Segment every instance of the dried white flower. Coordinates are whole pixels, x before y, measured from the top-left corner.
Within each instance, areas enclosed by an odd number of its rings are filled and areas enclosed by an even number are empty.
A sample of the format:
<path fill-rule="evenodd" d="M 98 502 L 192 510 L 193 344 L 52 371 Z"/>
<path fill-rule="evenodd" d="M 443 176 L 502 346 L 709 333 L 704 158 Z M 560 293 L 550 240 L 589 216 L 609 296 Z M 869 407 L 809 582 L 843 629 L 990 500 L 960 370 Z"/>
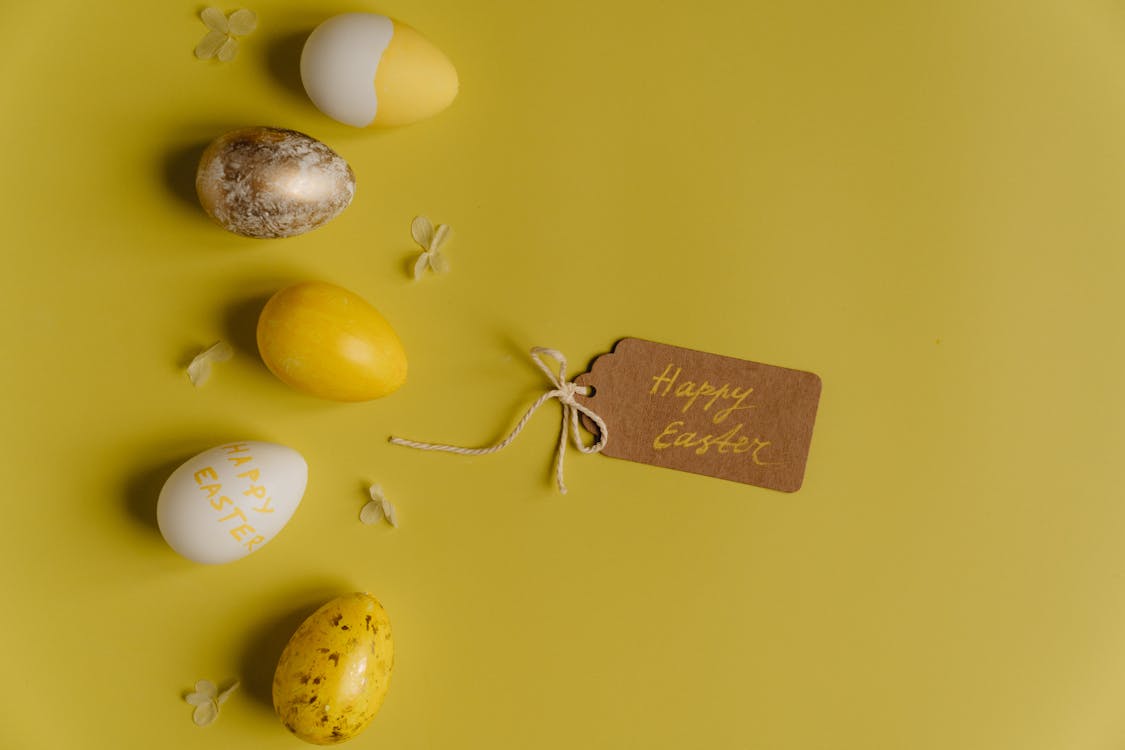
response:
<path fill-rule="evenodd" d="M 364 524 L 373 525 L 384 519 L 394 528 L 398 528 L 397 517 L 397 512 L 394 505 L 384 497 L 382 487 L 376 483 L 370 487 L 369 492 L 371 499 L 361 510 L 360 519 Z"/>
<path fill-rule="evenodd" d="M 201 12 L 201 18 L 210 31 L 203 38 L 195 48 L 195 56 L 200 59 L 216 58 L 221 62 L 228 62 L 234 59 L 237 53 L 238 43 L 237 37 L 243 37 L 253 32 L 257 26 L 257 17 L 254 12 L 246 9 L 235 10 L 228 18 L 218 8 L 208 7 Z"/>
<path fill-rule="evenodd" d="M 187 368 L 187 375 L 193 386 L 200 387 L 210 378 L 213 363 L 228 361 L 233 357 L 233 350 L 230 345 L 222 341 L 218 341 L 193 358 Z"/>
<path fill-rule="evenodd" d="M 448 225 L 440 224 L 435 228 L 430 219 L 424 216 L 418 216 L 412 221 L 411 232 L 414 239 L 423 250 L 414 267 L 414 280 L 420 279 L 428 266 L 436 272 L 443 273 L 449 271 L 449 263 L 441 252 L 441 248 L 451 235 L 451 230 Z"/>
<path fill-rule="evenodd" d="M 185 695 L 186 702 L 194 706 L 193 721 L 196 725 L 202 727 L 207 726 L 214 722 L 218 716 L 220 708 L 232 692 L 239 687 L 240 683 L 236 680 L 220 692 L 212 681 L 204 679 L 198 681 L 195 685 L 195 691 Z"/>

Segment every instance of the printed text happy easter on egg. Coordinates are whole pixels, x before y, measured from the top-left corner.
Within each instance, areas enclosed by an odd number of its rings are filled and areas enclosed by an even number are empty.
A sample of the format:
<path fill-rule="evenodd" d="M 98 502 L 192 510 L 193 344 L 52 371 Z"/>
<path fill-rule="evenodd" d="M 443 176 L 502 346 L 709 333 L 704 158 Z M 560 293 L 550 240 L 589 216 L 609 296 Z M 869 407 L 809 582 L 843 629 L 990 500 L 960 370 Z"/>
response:
<path fill-rule="evenodd" d="M 652 442 L 652 447 L 658 451 L 672 449 L 694 449 L 695 455 L 704 456 L 714 447 L 718 454 L 748 454 L 747 458 L 758 466 L 772 465 L 762 453 L 773 444 L 759 436 L 752 437 L 743 433 L 748 422 L 728 423 L 728 419 L 733 415 L 750 410 L 755 407 L 747 402 L 755 388 L 728 384 L 716 385 L 704 380 L 698 383 L 681 377 L 684 368 L 670 362 L 661 374 L 652 377 L 653 384 L 648 395 L 663 399 L 682 400 L 681 413 L 686 415 L 696 408 L 706 414 L 711 425 L 732 424 L 724 432 L 691 430 L 683 419 L 677 419 L 668 423 Z"/>
<path fill-rule="evenodd" d="M 216 522 L 225 524 L 234 523 L 229 532 L 236 542 L 244 545 L 251 552 L 256 545 L 262 544 L 267 540 L 250 524 L 246 513 L 224 491 L 223 485 L 218 482 L 218 475 L 213 467 L 205 467 L 193 475 L 200 491 L 206 492 L 209 503 L 216 512 L 225 514 L 216 518 Z M 248 487 L 239 494 L 251 499 L 251 509 L 258 513 L 274 513 L 274 508 L 270 507 L 271 499 L 264 484 L 257 484 L 260 480 L 260 471 L 256 468 L 248 468 L 235 476 L 248 481 Z M 227 455 L 225 459 L 236 467 L 242 467 L 255 461 L 245 444 L 235 444 L 223 447 Z M 254 499 L 262 502 L 260 507 L 253 506 Z M 228 513 L 227 506 L 234 509 Z"/>

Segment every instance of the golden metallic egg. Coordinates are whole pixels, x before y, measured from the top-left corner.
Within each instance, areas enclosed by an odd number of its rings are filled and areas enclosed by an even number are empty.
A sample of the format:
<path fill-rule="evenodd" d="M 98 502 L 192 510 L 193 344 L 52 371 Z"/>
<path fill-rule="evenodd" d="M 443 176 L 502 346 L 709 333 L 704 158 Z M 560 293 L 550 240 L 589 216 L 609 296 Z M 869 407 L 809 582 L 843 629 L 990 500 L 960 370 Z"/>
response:
<path fill-rule="evenodd" d="M 202 207 L 220 225 L 231 232 L 254 238 L 274 238 L 298 235 L 323 225 L 341 212 L 350 204 L 355 192 L 355 176 L 346 161 L 322 142 L 297 131 L 265 127 L 249 127 L 228 132 L 215 140 L 204 151 L 197 171 L 196 188 Z"/>

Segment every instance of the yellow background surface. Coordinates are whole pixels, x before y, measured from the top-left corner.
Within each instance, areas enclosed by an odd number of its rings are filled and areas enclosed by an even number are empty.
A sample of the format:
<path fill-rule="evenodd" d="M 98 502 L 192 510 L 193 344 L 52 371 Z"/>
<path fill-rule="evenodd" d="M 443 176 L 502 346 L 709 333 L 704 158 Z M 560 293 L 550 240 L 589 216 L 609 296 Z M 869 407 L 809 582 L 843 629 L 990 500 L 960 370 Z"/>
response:
<path fill-rule="evenodd" d="M 1122 494 L 1125 236 L 1125 5 L 1116 0 L 772 2 L 459 2 L 309 3 L 257 0 L 260 25 L 231 65 L 196 61 L 191 50 L 205 32 L 194 3 L 5 3 L 3 155 L 3 446 L 1 747 L 8 748 L 298 748 L 269 707 L 269 682 L 279 649 L 305 613 L 335 594 L 366 588 L 386 604 L 397 634 L 397 668 L 385 708 L 353 748 L 982 748 L 1119 748 L 1125 745 L 1125 513 Z M 791 495 L 594 456 L 569 456 L 565 499 L 549 481 L 558 410 L 547 408 L 507 452 L 475 460 L 388 446 L 388 434 L 474 445 L 496 440 L 546 384 L 525 353 L 537 344 L 566 351 L 574 375 L 625 335 L 817 372 L 825 383 L 804 489 Z M 333 123 L 310 105 L 297 80 L 296 59 L 307 31 L 334 12 L 375 9 L 413 24 L 449 54 L 462 76 L 461 98 L 439 118 L 392 132 L 366 132 Z M 354 204 L 326 227 L 297 238 L 257 242 L 222 232 L 200 212 L 192 188 L 200 148 L 223 131 L 252 123 L 294 128 L 324 140 L 352 164 L 359 184 Z M 309 277 L 340 283 L 372 301 L 397 328 L 411 359 L 408 385 L 387 399 L 355 406 L 316 401 L 278 383 L 256 357 L 252 327 L 263 299 L 286 283 Z M 259 553 L 227 566 L 203 567 L 175 556 L 154 528 L 154 504 L 164 478 L 188 456 L 235 438 L 272 440 L 297 448 L 311 464 L 307 495 L 289 526 Z M 451 274 L 412 283 L 410 221 L 418 213 L 452 225 Z M 199 678 L 243 680 L 214 726 L 197 729 L 182 695 Z M 232 341 L 237 353 L 198 391 L 184 377 L 186 359 L 217 338 Z M 381 482 L 400 511 L 399 530 L 359 524 L 368 482 Z"/>

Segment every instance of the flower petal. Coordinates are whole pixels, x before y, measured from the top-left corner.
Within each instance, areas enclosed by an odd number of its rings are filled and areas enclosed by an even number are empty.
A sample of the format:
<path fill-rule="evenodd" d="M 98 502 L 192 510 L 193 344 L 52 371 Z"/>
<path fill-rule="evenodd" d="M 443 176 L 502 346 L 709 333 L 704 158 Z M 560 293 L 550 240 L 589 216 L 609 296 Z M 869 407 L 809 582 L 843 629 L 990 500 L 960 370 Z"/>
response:
<path fill-rule="evenodd" d="M 367 525 L 372 525 L 378 523 L 384 516 L 383 509 L 381 503 L 375 501 L 371 501 L 364 506 L 361 510 L 360 517 L 361 522 Z"/>
<path fill-rule="evenodd" d="M 227 39 L 227 34 L 221 31 L 213 30 L 203 37 L 203 38 L 195 48 L 194 53 L 198 59 L 209 59 L 215 56 L 223 44 Z"/>
<path fill-rule="evenodd" d="M 209 379 L 212 372 L 211 362 L 208 359 L 198 356 L 187 366 L 187 373 L 189 380 L 194 387 L 198 388 L 205 384 Z"/>
<path fill-rule="evenodd" d="M 217 704 L 221 706 L 226 701 L 230 694 L 240 687 L 240 682 L 237 679 L 219 693 L 216 697 Z"/>
<path fill-rule="evenodd" d="M 234 35 L 243 36 L 250 34 L 256 29 L 258 20 L 256 15 L 253 11 L 246 9 L 240 9 L 235 11 L 229 16 L 228 21 L 229 32 Z"/>
<path fill-rule="evenodd" d="M 200 387 L 209 379 L 212 372 L 212 363 L 226 361 L 232 358 L 233 350 L 228 343 L 219 341 L 194 357 L 187 368 L 187 374 L 193 386 Z"/>
<path fill-rule="evenodd" d="M 434 236 L 434 228 L 431 221 L 426 216 L 418 216 L 414 218 L 411 227 L 411 231 L 413 239 L 426 250 L 430 249 Z"/>
<path fill-rule="evenodd" d="M 434 272 L 443 273 L 448 272 L 450 267 L 448 261 L 443 254 L 435 250 L 430 253 L 430 265 L 436 271 Z"/>
<path fill-rule="evenodd" d="M 198 705 L 193 713 L 193 722 L 200 727 L 207 726 L 214 722 L 218 715 L 219 710 L 216 700 L 210 700 L 205 703 Z"/>
<path fill-rule="evenodd" d="M 212 700 L 212 696 L 204 694 L 200 692 L 193 692 L 185 695 L 184 697 L 185 701 L 191 705 L 196 706 L 201 705 Z"/>
<path fill-rule="evenodd" d="M 218 9 L 213 7 L 207 7 L 200 14 L 203 23 L 210 29 L 226 34 L 229 29 L 228 21 L 224 14 Z"/>
<path fill-rule="evenodd" d="M 419 280 L 423 275 L 430 259 L 430 255 L 428 251 L 422 252 L 414 267 L 414 279 Z"/>
<path fill-rule="evenodd" d="M 381 504 L 381 510 L 388 523 L 394 528 L 398 528 L 397 517 L 397 512 L 394 505 L 384 498 Z"/>
<path fill-rule="evenodd" d="M 217 691 L 216 685 L 212 681 L 205 679 L 200 679 L 195 685 L 195 690 L 208 698 L 212 698 L 216 695 Z"/>
<path fill-rule="evenodd" d="M 372 484 L 369 489 L 369 495 L 373 501 L 378 501 L 382 500 L 384 493 L 383 488 L 378 484 Z"/>
<path fill-rule="evenodd" d="M 216 56 L 220 62 L 230 62 L 237 56 L 238 43 L 236 39 L 228 36 L 226 40 L 219 49 Z"/>
<path fill-rule="evenodd" d="M 434 251 L 438 250 L 448 238 L 450 235 L 451 230 L 449 226 L 445 224 L 439 224 L 435 232 L 429 248 Z"/>
<path fill-rule="evenodd" d="M 233 348 L 227 343 L 223 341 L 218 341 L 204 352 L 213 362 L 222 362 L 229 361 L 233 356 Z"/>

